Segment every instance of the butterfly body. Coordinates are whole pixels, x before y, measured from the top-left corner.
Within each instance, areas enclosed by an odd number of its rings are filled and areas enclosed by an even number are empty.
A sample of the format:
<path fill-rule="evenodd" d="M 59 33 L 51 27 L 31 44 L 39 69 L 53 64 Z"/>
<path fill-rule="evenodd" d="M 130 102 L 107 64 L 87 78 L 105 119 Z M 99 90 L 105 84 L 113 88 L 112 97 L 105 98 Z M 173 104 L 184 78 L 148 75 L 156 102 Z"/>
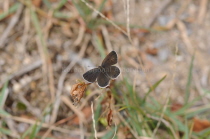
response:
<path fill-rule="evenodd" d="M 114 66 L 111 66 L 117 63 L 117 55 L 115 51 L 112 51 L 106 56 L 101 65 L 97 68 L 92 69 L 83 74 L 83 78 L 87 81 L 91 83 L 95 82 L 97 80 L 99 87 L 104 88 L 108 86 L 109 84 L 110 79 L 114 79 L 118 77 L 120 73 L 120 69 L 118 67 Z"/>

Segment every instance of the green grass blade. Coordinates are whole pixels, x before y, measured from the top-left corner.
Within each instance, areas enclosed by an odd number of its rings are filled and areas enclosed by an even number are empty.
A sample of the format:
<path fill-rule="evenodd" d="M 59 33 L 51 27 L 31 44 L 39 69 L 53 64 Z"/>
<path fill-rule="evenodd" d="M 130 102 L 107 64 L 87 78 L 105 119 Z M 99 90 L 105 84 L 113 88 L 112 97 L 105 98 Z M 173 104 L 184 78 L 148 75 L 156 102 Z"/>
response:
<path fill-rule="evenodd" d="M 6 116 L 4 117 L 9 116 L 10 116 L 10 114 L 4 110 L 2 109 L 0 109 L 0 116 Z"/>
<path fill-rule="evenodd" d="M 10 130 L 5 128 L 0 128 L 0 133 L 4 134 L 5 135 L 10 135 L 14 133 Z"/>
<path fill-rule="evenodd" d="M 71 13 L 62 13 L 64 12 L 55 11 L 53 15 L 55 17 L 61 19 L 68 19 L 72 17 Z"/>
<path fill-rule="evenodd" d="M 37 134 L 41 128 L 41 124 L 43 123 L 40 123 L 39 126 L 36 122 L 33 126 L 30 137 L 30 139 L 35 139 Z"/>
<path fill-rule="evenodd" d="M 0 92 L 0 109 L 3 109 L 4 105 L 5 102 L 4 102 L 7 96 L 8 95 L 6 90 L 8 85 L 8 80 L 4 85 Z"/>
<path fill-rule="evenodd" d="M 102 12 L 103 8 L 104 8 L 105 4 L 107 1 L 108 0 L 103 0 L 102 3 L 101 3 L 99 8 L 98 9 L 99 12 Z"/>
<path fill-rule="evenodd" d="M 46 7 L 50 9 L 51 7 L 51 2 L 50 4 L 49 0 L 43 0 L 43 2 L 46 6 Z"/>
<path fill-rule="evenodd" d="M 59 10 L 61 8 L 65 5 L 68 0 L 60 0 L 59 3 L 58 2 L 56 9 L 55 7 L 55 11 Z"/>
<path fill-rule="evenodd" d="M 11 7 L 10 7 L 8 11 L 4 12 L 1 14 L 0 15 L 0 21 L 9 15 L 15 12 L 17 12 L 15 11 L 19 8 L 20 4 L 21 3 L 16 3 Z"/>
<path fill-rule="evenodd" d="M 89 16 L 92 14 L 92 10 L 90 9 L 88 9 L 90 8 L 86 6 L 83 2 L 74 0 L 72 1 L 74 5 L 78 11 L 81 16 L 82 16 L 84 20 L 88 20 L 86 19 L 90 17 Z"/>
<path fill-rule="evenodd" d="M 32 130 L 34 126 L 30 126 L 30 128 L 29 128 L 22 134 L 21 139 L 25 139 L 28 134 L 30 134 L 30 133 Z"/>
<path fill-rule="evenodd" d="M 188 77 L 188 79 L 185 92 L 185 104 L 187 104 L 190 96 L 190 90 L 192 79 L 192 74 L 193 66 L 195 55 L 193 55 L 191 60 L 189 72 Z"/>
<path fill-rule="evenodd" d="M 143 99 L 143 105 L 145 103 L 148 96 L 161 82 L 165 79 L 167 75 L 166 75 L 163 77 L 158 81 L 151 87 L 150 88 L 146 94 Z"/>
<path fill-rule="evenodd" d="M 112 139 L 113 135 L 115 131 L 115 128 L 113 128 L 113 129 L 105 134 L 101 139 Z M 118 138 L 116 137 L 116 135 L 114 139 Z"/>
<path fill-rule="evenodd" d="M 30 139 L 34 139 L 36 137 L 37 131 L 37 124 L 36 122 L 33 126 L 31 136 L 30 134 Z"/>

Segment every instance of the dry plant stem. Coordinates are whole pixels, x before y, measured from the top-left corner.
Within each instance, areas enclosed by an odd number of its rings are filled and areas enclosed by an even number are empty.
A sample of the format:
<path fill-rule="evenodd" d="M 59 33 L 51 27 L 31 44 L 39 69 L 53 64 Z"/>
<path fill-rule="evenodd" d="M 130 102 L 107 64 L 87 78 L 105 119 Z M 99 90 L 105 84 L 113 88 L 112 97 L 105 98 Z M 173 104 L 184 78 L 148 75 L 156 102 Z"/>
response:
<path fill-rule="evenodd" d="M 9 128 L 12 132 L 12 136 L 19 138 L 20 136 L 17 131 L 15 122 L 13 122 L 15 121 L 9 118 L 5 118 L 4 120 Z"/>
<path fill-rule="evenodd" d="M 7 118 L 20 122 L 27 123 L 32 125 L 37 124 L 37 125 L 42 127 L 43 128 L 51 128 L 52 126 L 52 130 L 57 131 L 63 133 L 74 135 L 81 135 L 80 131 L 76 130 L 71 130 L 55 126 L 50 125 L 46 123 L 37 122 L 37 121 L 25 118 L 23 118 L 15 116 L 9 116 L 1 115 L 0 113 L 0 117 L 3 118 Z M 108 132 L 98 132 L 97 137 L 102 137 Z M 86 136 L 92 136 L 92 133 L 85 133 Z"/>
<path fill-rule="evenodd" d="M 188 36 L 187 30 L 185 25 L 184 24 L 184 23 L 177 19 L 177 22 L 176 23 L 180 32 L 181 32 L 181 38 L 182 38 L 184 43 L 185 43 L 187 50 L 191 55 L 193 55 L 195 48 L 192 44 Z"/>
<path fill-rule="evenodd" d="M 26 1 L 24 0 L 17 0 L 26 6 L 30 8 L 33 8 L 37 13 L 43 17 L 48 19 L 52 17 L 49 17 L 47 13 L 41 9 L 36 7 L 37 6 L 31 5 Z M 61 26 L 69 24 L 70 23 L 67 23 L 63 21 L 61 21 L 55 18 L 52 18 L 53 23 L 58 25 L 62 25 Z"/>
<path fill-rule="evenodd" d="M 112 45 L 110 41 L 109 34 L 105 26 L 102 26 L 101 29 L 102 29 L 102 33 L 104 37 L 105 43 L 108 51 L 111 52 L 113 49 Z"/>
<path fill-rule="evenodd" d="M 92 116 L 93 126 L 95 139 L 97 139 L 97 132 L 95 124 L 94 111 L 93 104 L 93 100 L 91 103 L 91 108 Z"/>
<path fill-rule="evenodd" d="M 77 46 L 81 43 L 84 36 L 85 31 L 86 27 L 85 29 L 85 24 L 83 20 L 80 18 L 78 20 L 81 25 L 80 24 L 79 33 L 77 38 L 74 42 L 73 45 L 76 46 Z"/>
<path fill-rule="evenodd" d="M 137 133 L 133 130 L 123 117 L 121 116 L 119 112 L 117 112 L 117 114 L 119 118 L 125 125 L 130 131 L 133 135 L 135 138 L 136 139 L 140 139 L 140 138 Z"/>
<path fill-rule="evenodd" d="M 8 11 L 10 2 L 7 0 L 6 0 L 3 2 L 4 1 L 0 2 L 0 4 L 4 5 L 3 6 L 3 10 L 4 12 Z"/>
<path fill-rule="evenodd" d="M 8 77 L 8 81 L 13 80 L 11 79 L 19 77 L 29 72 L 38 68 L 42 65 L 42 61 L 40 60 L 38 60 L 33 63 L 22 68 L 23 69 L 17 70 L 19 71 L 13 74 Z M 4 81 L 1 85 L 0 83 L 0 88 L 1 88 L 6 81 Z"/>
<path fill-rule="evenodd" d="M 27 7 L 24 11 L 24 24 L 23 37 L 21 38 L 22 40 L 22 45 L 26 47 L 27 46 L 25 46 L 28 40 L 29 40 L 29 36 L 30 24 L 30 12 L 28 8 Z"/>
<path fill-rule="evenodd" d="M 54 78 L 53 67 L 51 59 L 47 49 L 47 47 L 44 48 L 47 50 L 46 53 L 46 58 L 48 67 L 47 71 L 48 69 L 48 77 L 49 87 L 51 95 L 51 101 L 54 102 L 55 97 L 55 93 Z M 45 40 L 48 40 L 49 33 L 51 28 L 53 24 L 52 23 L 52 18 L 50 18 L 50 21 L 49 19 L 47 23 L 46 23 L 44 35 L 45 35 Z M 49 17 L 52 17 L 53 12 L 51 11 L 49 11 Z"/>
<path fill-rule="evenodd" d="M 155 13 L 154 11 L 155 14 L 154 15 L 148 23 L 147 26 L 148 27 L 154 26 L 152 25 L 156 22 L 155 21 L 160 14 L 165 10 L 166 10 L 166 9 L 169 5 L 172 1 L 173 3 L 173 0 L 165 0 L 162 4 L 160 8 L 159 6 L 159 8 Z"/>
<path fill-rule="evenodd" d="M 174 71 L 172 78 L 168 94 L 166 98 L 166 101 L 160 117 L 160 119 L 163 119 L 163 117 L 167 108 L 169 101 L 171 95 L 172 89 L 174 85 L 173 82 L 174 84 L 175 73 Z M 176 70 L 176 61 L 177 57 L 176 59 L 178 52 L 178 46 L 176 46 L 175 56 L 173 69 L 174 69 L 175 72 Z M 161 123 L 161 120 L 159 120 L 155 129 L 154 130 L 153 134 L 153 138 L 155 138 L 155 136 L 159 127 Z M 179 138 L 177 136 L 176 133 L 174 137 L 177 139 Z"/>
<path fill-rule="evenodd" d="M 198 22 L 200 25 L 203 21 L 204 20 L 207 9 L 208 4 L 208 0 L 200 0 L 200 8 L 198 18 Z"/>
<path fill-rule="evenodd" d="M 147 117 L 148 117 L 155 120 L 160 121 L 163 123 L 165 124 L 163 125 L 165 125 L 171 130 L 173 135 L 174 135 L 175 139 L 179 139 L 179 138 L 173 128 L 169 122 L 163 119 L 149 115 L 147 113 Z"/>
<path fill-rule="evenodd" d="M 125 5 L 126 9 L 126 19 L 127 17 L 126 25 L 127 33 L 129 41 L 133 44 L 132 42 L 134 41 L 131 40 L 130 31 L 130 0 L 126 0 L 126 7 Z"/>
<path fill-rule="evenodd" d="M 36 39 L 36 41 L 38 48 L 39 53 L 42 60 L 42 64 L 43 62 L 42 67 L 42 79 L 45 84 L 47 81 L 47 77 L 46 76 L 48 73 L 48 67 L 47 60 L 43 45 L 42 44 L 42 40 L 40 40 L 44 38 L 40 38 L 37 34 Z M 52 99 L 52 96 L 51 97 Z"/>
<path fill-rule="evenodd" d="M 85 0 L 80 0 L 85 3 L 87 7 L 88 7 L 98 14 L 103 18 L 109 22 L 116 28 L 126 35 L 127 37 L 128 35 L 126 31 L 125 31 L 117 25 L 112 21 L 105 16 L 100 12 L 97 10 L 92 6 Z"/>
<path fill-rule="evenodd" d="M 9 34 L 12 29 L 17 23 L 19 19 L 23 9 L 23 5 L 20 5 L 20 6 L 16 13 L 12 18 L 8 26 L 3 32 L 0 38 L 0 48 L 3 48 L 5 44 L 5 40 L 7 39 Z"/>
<path fill-rule="evenodd" d="M 80 127 L 80 131 L 81 135 L 80 133 L 80 139 L 84 139 L 85 138 L 84 135 L 83 123 L 87 122 L 85 121 L 85 117 L 83 113 L 81 112 L 83 111 L 78 110 L 66 96 L 61 96 L 61 100 L 72 110 L 74 111 L 79 118 Z"/>
<path fill-rule="evenodd" d="M 66 68 L 62 73 L 59 79 L 58 84 L 57 90 L 56 93 L 56 97 L 53 107 L 52 115 L 50 123 L 52 124 L 56 121 L 58 109 L 60 105 L 60 97 L 62 93 L 64 80 L 65 80 L 66 76 L 68 73 L 73 67 L 83 56 L 87 47 L 87 43 L 89 42 L 90 38 L 91 37 L 87 35 L 84 40 L 84 45 L 83 43 L 81 50 L 80 48 L 79 57 L 78 59 L 74 59 Z"/>
<path fill-rule="evenodd" d="M 97 91 L 93 91 L 91 94 L 86 97 L 82 103 L 79 108 L 79 110 L 81 110 L 86 106 L 89 99 L 98 94 L 101 94 Z"/>

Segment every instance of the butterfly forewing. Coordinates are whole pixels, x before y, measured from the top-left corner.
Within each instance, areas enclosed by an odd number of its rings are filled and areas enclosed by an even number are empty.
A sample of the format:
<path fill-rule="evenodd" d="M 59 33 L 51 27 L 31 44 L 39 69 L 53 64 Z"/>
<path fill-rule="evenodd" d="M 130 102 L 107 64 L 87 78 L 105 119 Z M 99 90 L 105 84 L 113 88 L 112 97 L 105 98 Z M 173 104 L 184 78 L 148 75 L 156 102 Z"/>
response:
<path fill-rule="evenodd" d="M 104 88 L 108 86 L 109 84 L 110 79 L 109 76 L 108 77 L 105 73 L 101 72 L 98 77 L 97 80 L 99 87 Z"/>
<path fill-rule="evenodd" d="M 96 80 L 100 73 L 100 69 L 99 68 L 96 68 L 92 69 L 83 74 L 83 78 L 89 82 L 93 83 L 95 80 L 96 82 Z"/>
<path fill-rule="evenodd" d="M 118 77 L 120 73 L 120 69 L 118 67 L 114 66 L 110 66 L 110 67 L 105 68 L 106 73 L 110 78 L 114 79 Z"/>
<path fill-rule="evenodd" d="M 115 51 L 110 52 L 108 55 L 107 55 L 103 61 L 101 66 L 105 68 L 115 64 L 117 63 L 117 55 Z"/>

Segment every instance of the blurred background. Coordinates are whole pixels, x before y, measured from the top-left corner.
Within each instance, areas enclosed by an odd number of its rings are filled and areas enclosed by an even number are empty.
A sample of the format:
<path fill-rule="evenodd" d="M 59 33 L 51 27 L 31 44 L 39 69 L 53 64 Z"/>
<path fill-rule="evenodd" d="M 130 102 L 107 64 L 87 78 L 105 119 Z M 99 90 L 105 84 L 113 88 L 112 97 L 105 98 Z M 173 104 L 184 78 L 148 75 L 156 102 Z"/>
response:
<path fill-rule="evenodd" d="M 106 139 L 210 139 L 210 117 L 209 112 L 210 86 L 210 65 L 209 61 L 210 49 L 210 2 L 206 0 L 102 0 L 1 0 L 0 5 L 0 133 L 0 139 L 22 138 L 27 139 L 91 139 L 95 138 Z M 121 75 L 110 84 L 110 89 L 101 89 L 94 83 L 83 86 L 85 90 L 81 91 L 80 85 L 84 82 L 82 75 L 89 69 L 99 66 L 106 55 L 113 50 L 118 54 L 118 61 L 117 65 L 121 70 Z M 80 99 L 77 105 L 73 105 L 72 93 Z"/>

